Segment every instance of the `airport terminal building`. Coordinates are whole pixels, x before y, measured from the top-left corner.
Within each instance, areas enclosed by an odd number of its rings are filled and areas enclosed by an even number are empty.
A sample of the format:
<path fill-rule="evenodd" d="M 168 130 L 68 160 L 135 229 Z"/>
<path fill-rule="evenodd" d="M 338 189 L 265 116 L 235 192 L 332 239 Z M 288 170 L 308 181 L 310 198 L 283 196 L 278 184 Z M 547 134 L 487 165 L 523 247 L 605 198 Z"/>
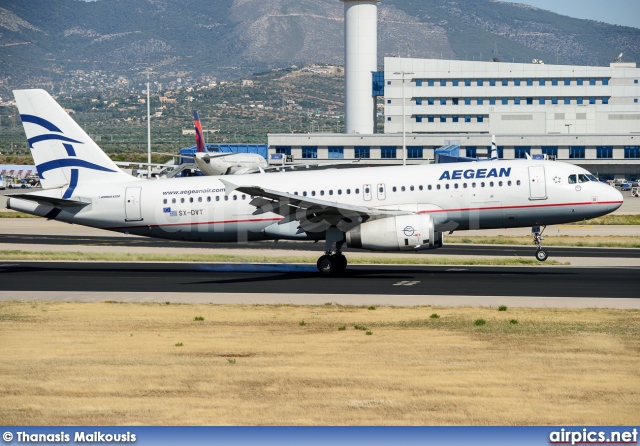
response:
<path fill-rule="evenodd" d="M 474 157 L 488 154 L 491 144 L 491 135 L 496 135 L 499 157 L 507 159 L 525 158 L 529 155 L 544 154 L 551 158 L 580 165 L 604 178 L 640 178 L 640 72 L 635 63 L 613 63 L 608 67 L 555 65 L 535 63 L 474 62 L 470 61 L 386 57 L 384 61 L 384 71 L 371 73 L 371 97 L 381 97 L 384 104 L 384 134 L 374 134 L 374 126 L 343 134 L 269 134 L 269 156 L 290 154 L 295 162 L 322 161 L 359 159 L 369 164 L 397 164 L 403 161 L 403 134 L 407 150 L 406 157 L 408 164 L 435 160 L 435 149 L 449 143 L 458 144 L 462 156 Z"/>

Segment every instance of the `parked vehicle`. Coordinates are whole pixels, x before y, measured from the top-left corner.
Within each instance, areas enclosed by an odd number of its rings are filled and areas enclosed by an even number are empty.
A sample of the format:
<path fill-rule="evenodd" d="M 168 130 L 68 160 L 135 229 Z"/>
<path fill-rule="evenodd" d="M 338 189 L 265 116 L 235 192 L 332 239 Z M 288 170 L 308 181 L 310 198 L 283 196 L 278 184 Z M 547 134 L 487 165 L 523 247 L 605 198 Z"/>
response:
<path fill-rule="evenodd" d="M 622 191 L 630 191 L 632 187 L 631 184 L 631 183 L 626 182 L 621 184 L 620 189 Z"/>
<path fill-rule="evenodd" d="M 6 183 L 3 177 L 0 177 L 0 190 L 5 190 L 6 188 Z"/>

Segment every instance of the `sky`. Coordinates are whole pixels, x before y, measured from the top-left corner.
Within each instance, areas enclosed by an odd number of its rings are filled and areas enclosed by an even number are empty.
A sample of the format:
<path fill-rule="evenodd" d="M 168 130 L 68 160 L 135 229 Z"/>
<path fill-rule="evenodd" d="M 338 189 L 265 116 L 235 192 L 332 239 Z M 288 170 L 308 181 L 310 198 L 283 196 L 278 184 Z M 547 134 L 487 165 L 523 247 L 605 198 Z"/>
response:
<path fill-rule="evenodd" d="M 521 3 L 530 5 L 564 15 L 576 18 L 594 20 L 613 24 L 640 28 L 640 0 L 504 0 L 514 3 Z"/>

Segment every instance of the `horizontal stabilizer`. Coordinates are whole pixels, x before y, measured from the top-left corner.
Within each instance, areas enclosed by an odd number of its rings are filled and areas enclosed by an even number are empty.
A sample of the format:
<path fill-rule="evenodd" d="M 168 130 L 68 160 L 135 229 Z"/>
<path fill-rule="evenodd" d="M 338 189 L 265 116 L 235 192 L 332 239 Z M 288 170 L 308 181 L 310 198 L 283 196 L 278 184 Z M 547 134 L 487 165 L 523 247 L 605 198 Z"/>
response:
<path fill-rule="evenodd" d="M 75 200 L 42 196 L 31 194 L 11 194 L 6 197 L 19 199 L 28 201 L 35 202 L 42 205 L 53 206 L 61 208 L 68 207 L 83 207 L 91 204 L 86 202 Z"/>

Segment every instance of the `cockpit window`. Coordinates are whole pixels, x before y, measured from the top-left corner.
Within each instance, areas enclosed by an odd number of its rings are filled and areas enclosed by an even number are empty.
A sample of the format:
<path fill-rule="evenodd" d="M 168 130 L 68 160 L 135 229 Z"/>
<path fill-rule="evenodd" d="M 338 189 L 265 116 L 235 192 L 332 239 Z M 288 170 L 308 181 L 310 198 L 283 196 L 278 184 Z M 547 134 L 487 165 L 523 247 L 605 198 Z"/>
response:
<path fill-rule="evenodd" d="M 589 178 L 584 174 L 579 174 L 579 183 L 589 182 Z"/>
<path fill-rule="evenodd" d="M 597 177 L 593 176 L 595 175 L 589 174 L 587 175 L 590 180 L 595 182 L 599 182 L 598 181 Z"/>
<path fill-rule="evenodd" d="M 569 175 L 568 180 L 569 184 L 575 184 L 577 181 L 577 175 L 573 174 L 574 175 Z"/>

